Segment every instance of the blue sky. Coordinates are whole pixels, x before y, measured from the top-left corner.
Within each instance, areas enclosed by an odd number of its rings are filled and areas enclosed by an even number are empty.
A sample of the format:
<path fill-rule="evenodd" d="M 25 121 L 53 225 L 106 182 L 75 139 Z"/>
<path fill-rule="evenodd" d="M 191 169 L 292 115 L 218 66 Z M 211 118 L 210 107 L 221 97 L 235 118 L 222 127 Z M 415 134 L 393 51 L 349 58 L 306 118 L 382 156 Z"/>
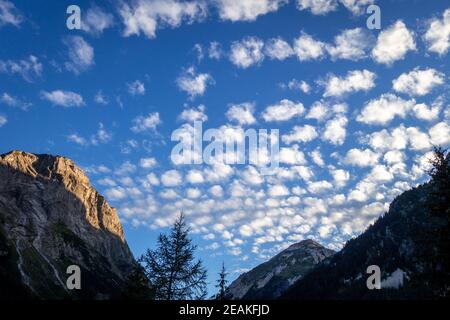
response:
<path fill-rule="evenodd" d="M 198 254 L 209 270 L 211 287 L 223 260 L 234 278 L 242 271 L 261 263 L 288 245 L 306 238 L 312 238 L 334 249 L 339 249 L 351 237 L 357 235 L 386 210 L 391 200 L 403 191 L 426 180 L 426 160 L 433 145 L 449 146 L 450 141 L 448 85 L 450 37 L 450 3 L 446 1 L 376 1 L 381 11 L 381 30 L 368 30 L 366 8 L 375 1 L 329 0 L 166 1 L 146 0 L 125 2 L 105 1 L 13 1 L 0 0 L 0 152 L 18 149 L 30 152 L 65 155 L 84 168 L 92 183 L 118 210 L 131 248 L 136 255 L 153 246 L 158 233 L 166 230 L 181 209 L 185 212 L 199 248 Z M 203 128 L 216 128 L 238 136 L 240 129 L 279 129 L 281 138 L 280 167 L 271 175 L 261 175 L 259 166 L 241 165 L 175 165 L 169 156 L 175 144 L 169 137 L 179 127 L 189 134 L 193 120 L 204 120 Z M 68 30 L 66 9 L 71 3 L 81 7 L 81 30 Z"/>

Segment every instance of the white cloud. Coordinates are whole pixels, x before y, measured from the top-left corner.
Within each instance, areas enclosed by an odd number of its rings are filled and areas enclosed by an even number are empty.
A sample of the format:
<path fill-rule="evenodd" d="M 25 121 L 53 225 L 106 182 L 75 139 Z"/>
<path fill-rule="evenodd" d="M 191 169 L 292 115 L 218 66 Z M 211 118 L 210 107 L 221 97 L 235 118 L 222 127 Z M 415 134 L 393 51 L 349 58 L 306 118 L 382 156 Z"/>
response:
<path fill-rule="evenodd" d="M 105 125 L 104 127 L 103 123 L 99 123 L 99 127 L 96 134 L 92 136 L 91 137 L 90 142 L 92 145 L 96 145 L 109 142 L 112 138 L 112 134 L 106 130 Z"/>
<path fill-rule="evenodd" d="M 319 150 L 320 149 L 317 149 L 313 151 L 309 153 L 309 154 L 312 159 L 314 163 L 321 167 L 325 165 L 325 163 Z"/>
<path fill-rule="evenodd" d="M 240 125 L 248 125 L 252 124 L 256 122 L 256 120 L 253 115 L 254 109 L 254 104 L 252 103 L 244 103 L 236 105 L 231 105 L 227 112 L 226 113 L 228 120 L 238 123 Z"/>
<path fill-rule="evenodd" d="M 384 154 L 383 159 L 387 164 L 391 164 L 402 163 L 406 158 L 403 152 L 396 150 L 392 150 L 387 152 Z"/>
<path fill-rule="evenodd" d="M 348 121 L 346 117 L 342 115 L 340 115 L 329 121 L 328 120 L 325 126 L 325 130 L 322 137 L 324 141 L 328 141 L 335 145 L 341 145 L 344 143 L 346 136 L 346 126 Z"/>
<path fill-rule="evenodd" d="M 319 82 L 325 85 L 325 90 L 324 97 L 336 96 L 338 97 L 348 93 L 360 91 L 367 91 L 371 89 L 375 86 L 375 81 L 376 77 L 375 73 L 371 72 L 367 70 L 355 70 L 353 71 L 349 71 L 345 77 L 340 77 L 333 75 L 329 75 L 327 79 Z"/>
<path fill-rule="evenodd" d="M 133 96 L 140 95 L 144 95 L 146 90 L 145 87 L 145 86 L 141 81 L 137 80 L 134 81 L 134 82 L 127 84 L 129 94 Z"/>
<path fill-rule="evenodd" d="M 289 195 L 290 193 L 287 187 L 283 185 L 279 184 L 281 185 L 274 185 L 269 187 L 268 190 L 268 195 L 272 197 L 280 197 Z"/>
<path fill-rule="evenodd" d="M 139 162 L 141 167 L 146 169 L 153 168 L 157 163 L 156 159 L 152 157 L 148 158 L 141 158 Z"/>
<path fill-rule="evenodd" d="M 269 40 L 268 40 L 265 45 L 265 52 L 268 57 L 272 59 L 280 60 L 284 60 L 294 54 L 294 52 L 290 45 L 287 42 L 280 38 L 274 38 Z"/>
<path fill-rule="evenodd" d="M 120 143 L 120 152 L 123 154 L 129 154 L 131 153 L 133 149 L 137 149 L 139 147 L 139 143 L 135 140 L 133 139 L 129 139 L 125 141 Z"/>
<path fill-rule="evenodd" d="M 355 15 L 359 15 L 363 14 L 368 6 L 369 5 L 374 3 L 374 0 L 297 0 L 297 8 L 300 10 L 310 10 L 312 14 L 319 15 L 325 15 L 333 11 L 337 10 L 338 3 L 342 4 L 344 7 Z"/>
<path fill-rule="evenodd" d="M 161 181 L 165 187 L 174 187 L 180 185 L 182 182 L 182 177 L 180 173 L 176 170 L 169 170 L 165 172 L 164 172 L 161 177 Z"/>
<path fill-rule="evenodd" d="M 111 14 L 104 11 L 99 7 L 95 6 L 87 10 L 85 15 L 82 18 L 81 29 L 93 35 L 97 36 L 101 34 L 105 30 L 113 26 L 114 20 L 114 16 Z"/>
<path fill-rule="evenodd" d="M 299 90 L 306 94 L 308 94 L 311 90 L 311 86 L 305 81 L 299 81 L 296 79 L 291 79 L 287 84 L 285 83 L 281 83 L 280 85 L 283 89 L 287 88 L 291 90 Z"/>
<path fill-rule="evenodd" d="M 323 225 L 319 227 L 317 231 L 322 239 L 326 239 L 330 237 L 332 232 L 336 229 L 336 226 L 332 225 Z"/>
<path fill-rule="evenodd" d="M 79 107 L 85 105 L 85 103 L 82 96 L 77 93 L 71 91 L 59 90 L 55 90 L 51 92 L 43 91 L 42 90 L 41 95 L 42 99 L 44 99 L 52 103 L 53 105 L 65 107 Z"/>
<path fill-rule="evenodd" d="M 246 37 L 240 41 L 236 41 L 232 43 L 230 50 L 230 61 L 237 66 L 244 69 L 249 67 L 255 64 L 259 64 L 264 58 L 264 54 L 262 50 L 264 45 L 263 41 L 255 37 Z"/>
<path fill-rule="evenodd" d="M 79 145 L 83 146 L 87 146 L 89 144 L 87 140 L 83 137 L 77 134 L 72 134 L 67 136 L 67 140 L 68 142 L 72 142 Z"/>
<path fill-rule="evenodd" d="M 425 150 L 431 148 L 431 145 L 429 137 L 427 134 L 414 127 L 411 127 L 406 129 L 406 130 L 411 147 L 412 150 L 417 151 Z"/>
<path fill-rule="evenodd" d="M 193 50 L 195 53 L 196 54 L 198 63 L 199 63 L 204 59 L 204 55 L 203 48 L 201 44 L 198 43 L 194 45 Z"/>
<path fill-rule="evenodd" d="M 243 180 L 248 184 L 253 185 L 259 185 L 264 182 L 264 179 L 263 178 L 255 167 L 251 166 L 248 166 L 245 170 L 241 172 Z"/>
<path fill-rule="evenodd" d="M 201 171 L 191 169 L 186 176 L 187 183 L 188 182 L 192 184 L 200 184 L 204 182 L 205 181 L 203 175 Z"/>
<path fill-rule="evenodd" d="M 149 183 L 154 186 L 159 186 L 160 184 L 160 182 L 158 178 L 155 173 L 151 172 L 152 173 L 147 174 L 145 178 L 145 181 Z"/>
<path fill-rule="evenodd" d="M 222 20 L 239 21 L 254 21 L 258 16 L 273 12 L 278 10 L 280 6 L 281 6 L 287 2 L 286 0 L 247 0 L 243 1 L 227 0 L 215 0 L 217 7 L 218 5 L 219 15 Z"/>
<path fill-rule="evenodd" d="M 319 15 L 325 15 L 330 12 L 336 10 L 338 5 L 336 0 L 297 0 L 297 8 L 300 10 L 310 10 L 312 14 Z"/>
<path fill-rule="evenodd" d="M 223 188 L 219 185 L 213 185 L 209 190 L 209 191 L 213 196 L 218 198 L 223 197 L 224 193 Z"/>
<path fill-rule="evenodd" d="M 105 191 L 105 195 L 108 200 L 115 201 L 121 200 L 125 198 L 126 198 L 127 194 L 125 189 L 122 187 L 113 187 L 115 188 L 110 188 Z"/>
<path fill-rule="evenodd" d="M 313 104 L 310 108 L 305 118 L 308 119 L 312 119 L 321 120 L 327 116 L 328 114 L 328 106 L 322 101 L 317 101 L 313 103 Z"/>
<path fill-rule="evenodd" d="M 406 148 L 408 141 L 408 135 L 405 127 L 403 125 L 394 129 L 390 132 L 386 129 L 370 134 L 369 139 L 369 144 L 373 149 L 378 150 L 401 150 Z"/>
<path fill-rule="evenodd" d="M 440 55 L 446 55 L 450 47 L 450 9 L 447 9 L 443 14 L 441 19 L 435 18 L 430 21 L 428 28 L 424 36 L 424 38 L 427 43 L 428 47 L 427 46 L 428 51 L 434 52 Z"/>
<path fill-rule="evenodd" d="M 439 115 L 441 109 L 441 105 L 439 103 L 435 103 L 430 107 L 429 107 L 425 104 L 421 103 L 414 106 L 413 109 L 415 116 L 419 119 L 428 121 L 432 121 L 437 119 Z"/>
<path fill-rule="evenodd" d="M 249 237 L 253 235 L 253 230 L 250 226 L 246 225 L 242 225 L 239 229 L 240 234 L 244 237 Z"/>
<path fill-rule="evenodd" d="M 365 30 L 361 28 L 355 28 L 342 31 L 342 33 L 336 36 L 334 40 L 334 45 L 328 45 L 327 50 L 329 54 L 333 60 L 340 59 L 344 59 L 356 61 L 367 57 L 366 51 L 369 47 L 372 40 L 370 34 Z"/>
<path fill-rule="evenodd" d="M 178 197 L 178 196 L 177 192 L 172 189 L 166 189 L 160 192 L 160 197 L 164 199 L 174 199 Z"/>
<path fill-rule="evenodd" d="M 306 163 L 305 157 L 303 152 L 299 151 L 299 146 L 295 144 L 290 147 L 284 147 L 280 148 L 279 157 L 280 164 L 281 163 L 283 163 L 291 165 L 301 165 Z"/>
<path fill-rule="evenodd" d="M 391 181 L 394 177 L 392 173 L 390 173 L 384 165 L 377 165 L 372 168 L 372 169 L 368 176 L 368 180 L 370 181 L 384 183 Z"/>
<path fill-rule="evenodd" d="M 26 110 L 33 104 L 29 102 L 27 102 L 17 97 L 11 95 L 5 92 L 0 96 L 0 102 L 5 104 L 11 107 L 14 107 Z"/>
<path fill-rule="evenodd" d="M 406 128 L 403 124 L 398 127 L 391 130 L 390 132 L 386 129 L 376 132 L 372 133 L 369 137 L 369 145 L 374 149 L 378 151 L 397 150 L 402 150 L 406 148 L 409 144 L 411 149 L 417 151 L 428 149 L 431 147 L 430 139 L 428 135 L 419 129 L 415 127 L 410 127 Z"/>
<path fill-rule="evenodd" d="M 185 92 L 192 98 L 198 96 L 202 96 L 205 92 L 209 84 L 213 84 L 214 81 L 211 75 L 207 73 L 203 73 L 197 74 L 194 68 L 190 66 L 183 74 L 177 78 L 177 84 L 180 89 Z"/>
<path fill-rule="evenodd" d="M 123 32 L 124 36 L 139 35 L 142 33 L 149 38 L 155 38 L 157 29 L 168 27 L 177 28 L 183 23 L 189 24 L 197 21 L 201 21 L 206 15 L 206 5 L 204 2 L 196 1 L 159 0 L 137 0 L 131 5 L 122 1 L 118 10 L 125 28 Z"/>
<path fill-rule="evenodd" d="M 376 153 L 369 149 L 362 150 L 354 148 L 348 151 L 344 159 L 344 163 L 351 165 L 362 167 L 371 166 L 373 166 L 378 163 L 379 154 Z"/>
<path fill-rule="evenodd" d="M 106 130 L 105 125 L 104 127 L 103 123 L 99 123 L 99 127 L 96 133 L 90 136 L 92 137 L 88 138 L 85 138 L 76 133 L 68 135 L 67 137 L 67 141 L 77 144 L 81 146 L 96 146 L 96 145 L 108 143 L 112 138 L 112 133 Z"/>
<path fill-rule="evenodd" d="M 334 182 L 337 188 L 338 187 L 343 187 L 346 185 L 350 178 L 350 174 L 349 172 L 342 169 L 338 169 L 334 170 L 330 170 L 332 171 L 330 172 L 333 177 Z"/>
<path fill-rule="evenodd" d="M 357 121 L 369 124 L 373 124 L 386 125 L 391 121 L 397 116 L 404 118 L 408 112 L 416 105 L 415 100 L 405 100 L 392 94 L 383 94 L 377 99 L 372 100 L 367 103 L 364 107 L 360 114 L 357 118 Z"/>
<path fill-rule="evenodd" d="M 220 60 L 223 54 L 221 46 L 217 41 L 213 41 L 211 42 L 210 42 L 208 50 L 208 57 L 211 59 Z"/>
<path fill-rule="evenodd" d="M 17 74 L 21 76 L 24 80 L 28 82 L 32 82 L 34 78 L 41 76 L 43 69 L 43 65 L 39 61 L 37 57 L 31 54 L 28 58 L 19 60 L 0 60 L 0 73 L 4 73 L 13 75 Z"/>
<path fill-rule="evenodd" d="M 398 92 L 408 94 L 411 96 L 422 96 L 427 94 L 432 91 L 433 88 L 444 83 L 445 78 L 444 74 L 434 69 L 430 68 L 421 70 L 420 69 L 416 69 L 408 73 L 403 73 L 396 79 L 392 81 L 393 85 L 393 89 Z"/>
<path fill-rule="evenodd" d="M 396 61 L 404 58 L 408 51 L 412 50 L 416 50 L 416 45 L 413 33 L 407 29 L 406 25 L 399 19 L 395 24 L 380 32 L 376 45 L 372 51 L 372 56 L 376 62 L 389 65 Z"/>
<path fill-rule="evenodd" d="M 16 27 L 18 27 L 23 21 L 24 20 L 22 16 L 17 9 L 13 3 L 5 0 L 0 0 L 0 27 L 1 27 L 5 25 L 10 24 Z"/>
<path fill-rule="evenodd" d="M 133 121 L 134 125 L 131 128 L 132 131 L 137 133 L 147 131 L 156 131 L 156 127 L 160 124 L 161 124 L 160 116 L 158 112 L 153 112 L 155 113 L 149 113 L 148 116 L 140 116 L 136 117 Z"/>
<path fill-rule="evenodd" d="M 196 188 L 188 188 L 186 192 L 186 194 L 189 199 L 195 199 L 199 198 L 202 194 L 200 190 Z"/>
<path fill-rule="evenodd" d="M 120 165 L 115 171 L 115 174 L 122 176 L 133 173 L 136 171 L 136 166 L 130 162 L 128 161 L 126 161 Z"/>
<path fill-rule="evenodd" d="M 322 58 L 325 54 L 326 44 L 320 41 L 316 40 L 306 33 L 302 32 L 299 38 L 295 39 L 294 42 L 293 48 L 299 60 L 302 61 L 313 60 Z"/>
<path fill-rule="evenodd" d="M 178 118 L 181 120 L 189 122 L 200 121 L 207 121 L 208 117 L 207 116 L 204 112 L 205 112 L 205 106 L 203 105 L 198 105 L 200 106 L 196 107 L 184 109 Z"/>
<path fill-rule="evenodd" d="M 312 182 L 308 183 L 307 190 L 311 193 L 315 194 L 322 193 L 333 188 L 333 185 L 327 181 L 324 180 L 320 181 Z"/>
<path fill-rule="evenodd" d="M 314 127 L 310 125 L 305 125 L 303 126 L 294 126 L 290 133 L 282 136 L 282 141 L 287 144 L 289 144 L 293 142 L 303 142 L 305 143 L 314 140 L 318 135 L 318 134 Z"/>
<path fill-rule="evenodd" d="M 276 121 L 287 121 L 295 117 L 301 116 L 304 112 L 304 107 L 302 103 L 292 101 L 287 99 L 283 99 L 278 103 L 273 105 L 269 105 L 261 114 L 262 118 L 267 122 Z"/>
<path fill-rule="evenodd" d="M 364 14 L 367 7 L 375 2 L 375 0 L 339 0 L 341 4 L 345 7 L 355 15 L 359 15 Z"/>
<path fill-rule="evenodd" d="M 0 127 L 4 126 L 7 122 L 7 120 L 6 116 L 2 115 L 0 115 Z"/>
<path fill-rule="evenodd" d="M 109 103 L 107 98 L 103 93 L 101 90 L 99 90 L 94 97 L 94 101 L 99 104 L 103 105 L 107 105 Z"/>
<path fill-rule="evenodd" d="M 449 145 L 450 143 L 450 127 L 448 123 L 444 122 L 441 122 L 429 129 L 429 133 L 431 140 L 431 141 L 434 145 L 439 146 L 445 147 Z"/>
<path fill-rule="evenodd" d="M 94 63 L 94 51 L 93 47 L 88 44 L 82 37 L 78 36 L 68 36 L 63 41 L 67 49 L 68 55 L 69 60 L 65 62 L 65 66 L 67 70 L 72 72 L 75 74 L 79 74 L 89 69 Z"/>

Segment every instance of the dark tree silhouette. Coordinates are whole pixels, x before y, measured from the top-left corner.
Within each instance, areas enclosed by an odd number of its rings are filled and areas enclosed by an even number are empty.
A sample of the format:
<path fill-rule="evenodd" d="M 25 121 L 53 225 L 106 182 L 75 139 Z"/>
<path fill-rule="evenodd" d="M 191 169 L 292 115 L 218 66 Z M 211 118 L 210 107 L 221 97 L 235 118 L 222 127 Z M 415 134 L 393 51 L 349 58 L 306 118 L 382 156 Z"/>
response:
<path fill-rule="evenodd" d="M 431 178 L 430 184 L 432 189 L 428 196 L 426 204 L 430 214 L 430 223 L 432 227 L 429 236 L 434 245 L 433 251 L 429 253 L 429 260 L 431 264 L 432 281 L 432 287 L 439 288 L 439 292 L 434 293 L 440 297 L 448 297 L 450 294 L 450 259 L 449 255 L 450 249 L 450 154 L 445 150 L 437 146 L 434 150 L 434 154 L 432 159 L 430 159 L 431 168 L 428 172 Z"/>
<path fill-rule="evenodd" d="M 146 275 L 145 271 L 141 265 L 137 264 L 132 270 L 128 276 L 126 285 L 124 289 L 123 299 L 130 300 L 150 300 L 154 299 L 155 295 L 154 289 Z"/>
<path fill-rule="evenodd" d="M 437 146 L 434 150 L 433 158 L 429 160 L 431 168 L 428 172 L 431 178 L 431 182 L 433 185 L 433 189 L 429 197 L 428 205 L 433 215 L 444 217 L 448 217 L 450 213 L 450 209 L 449 205 L 450 201 L 450 156 L 446 155 L 447 151 Z"/>
<path fill-rule="evenodd" d="M 147 276 L 155 288 L 155 298 L 161 300 L 173 300 L 204 299 L 206 296 L 206 281 L 207 273 L 204 268 L 201 260 L 195 261 L 194 254 L 197 247 L 194 245 L 189 237 L 189 229 L 186 224 L 184 216 L 182 212 L 177 219 L 168 235 L 160 234 L 158 240 L 157 248 L 153 250 L 148 249 L 144 255 L 140 259 L 144 267 Z"/>
<path fill-rule="evenodd" d="M 216 287 L 220 290 L 219 291 L 216 296 L 216 299 L 219 300 L 226 300 L 226 286 L 228 282 L 226 278 L 227 276 L 227 274 L 225 268 L 224 262 L 223 261 L 221 271 L 219 274 L 219 280 L 218 278 Z"/>

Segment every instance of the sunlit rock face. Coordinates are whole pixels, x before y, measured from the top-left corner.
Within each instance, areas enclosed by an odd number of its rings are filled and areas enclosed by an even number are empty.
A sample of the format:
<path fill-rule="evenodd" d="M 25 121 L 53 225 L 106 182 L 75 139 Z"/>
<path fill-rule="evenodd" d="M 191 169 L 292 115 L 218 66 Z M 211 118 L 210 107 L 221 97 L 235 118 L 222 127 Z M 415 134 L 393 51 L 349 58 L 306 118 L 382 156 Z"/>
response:
<path fill-rule="evenodd" d="M 121 224 L 116 212 L 92 186 L 83 171 L 69 159 L 58 156 L 32 154 L 18 151 L 14 151 L 0 156 L 0 297 L 9 298 L 22 297 L 45 298 L 111 298 L 120 296 L 126 278 L 135 261 L 126 242 Z M 81 271 L 81 290 L 68 290 L 66 284 L 68 276 L 67 267 L 71 265 L 78 265 Z"/>

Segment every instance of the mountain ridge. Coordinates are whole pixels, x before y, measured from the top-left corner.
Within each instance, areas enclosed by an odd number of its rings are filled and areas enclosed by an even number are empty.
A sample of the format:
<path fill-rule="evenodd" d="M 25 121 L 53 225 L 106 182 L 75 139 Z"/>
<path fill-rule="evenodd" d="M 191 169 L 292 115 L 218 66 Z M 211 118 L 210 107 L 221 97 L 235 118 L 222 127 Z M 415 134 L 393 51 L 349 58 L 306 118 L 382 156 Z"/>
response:
<path fill-rule="evenodd" d="M 439 181 L 432 179 L 428 182 L 404 192 L 393 200 L 387 213 L 380 217 L 359 236 L 348 241 L 343 248 L 329 259 L 319 264 L 309 273 L 290 287 L 280 298 L 285 299 L 316 299 L 320 300 L 341 299 L 438 299 L 448 297 L 450 293 L 450 280 L 448 260 L 449 238 L 449 222 L 450 204 L 449 155 L 446 160 L 440 159 L 443 163 L 439 169 Z M 369 290 L 366 282 L 369 276 L 367 270 L 368 266 L 379 266 L 381 273 L 380 290 Z M 436 206 L 440 208 L 438 212 L 431 210 Z"/>
<path fill-rule="evenodd" d="M 226 294 L 229 299 L 242 299 L 246 300 L 253 299 L 273 299 L 277 298 L 296 281 L 307 273 L 318 263 L 334 254 L 333 250 L 326 248 L 317 242 L 311 239 L 307 239 L 296 243 L 295 243 L 286 248 L 267 261 L 257 266 L 251 270 L 242 274 L 234 281 L 230 285 L 227 289 Z"/>
<path fill-rule="evenodd" d="M 10 284 L 20 297 L 51 298 L 110 298 L 119 296 L 128 274 L 136 263 L 126 242 L 122 227 L 116 211 L 92 186 L 87 176 L 73 161 L 65 157 L 42 154 L 35 154 L 16 150 L 0 155 L 0 236 L 2 243 L 0 250 L 0 279 L 8 283 L 8 274 L 15 274 L 16 281 Z M 68 291 L 65 286 L 66 268 L 70 265 L 79 265 L 82 272 L 82 290 Z M 1 287 L 0 294 L 8 298 L 7 287 Z"/>

